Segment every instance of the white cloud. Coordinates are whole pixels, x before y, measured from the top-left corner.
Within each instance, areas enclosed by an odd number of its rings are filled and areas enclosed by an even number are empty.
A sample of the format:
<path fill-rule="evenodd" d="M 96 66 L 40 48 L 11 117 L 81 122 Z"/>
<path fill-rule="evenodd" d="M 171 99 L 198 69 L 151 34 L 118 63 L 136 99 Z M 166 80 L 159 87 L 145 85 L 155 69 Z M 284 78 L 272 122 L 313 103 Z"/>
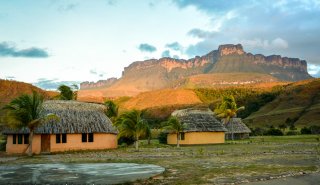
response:
<path fill-rule="evenodd" d="M 289 46 L 287 41 L 281 38 L 277 38 L 272 40 L 265 40 L 257 38 L 250 40 L 241 40 L 240 43 L 242 43 L 245 47 L 252 48 L 260 48 L 268 50 L 275 49 L 287 49 L 288 47 Z"/>

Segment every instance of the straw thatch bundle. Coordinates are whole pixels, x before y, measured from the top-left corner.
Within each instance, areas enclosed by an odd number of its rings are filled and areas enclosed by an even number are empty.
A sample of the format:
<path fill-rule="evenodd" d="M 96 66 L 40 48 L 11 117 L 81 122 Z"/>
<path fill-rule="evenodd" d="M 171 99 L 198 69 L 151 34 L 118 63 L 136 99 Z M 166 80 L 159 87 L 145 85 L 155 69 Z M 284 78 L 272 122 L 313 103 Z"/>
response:
<path fill-rule="evenodd" d="M 251 133 L 251 130 L 242 122 L 241 118 L 231 118 L 229 121 L 225 126 L 226 127 L 228 131 L 225 133 L 230 134 L 233 132 L 234 134 L 243 133 Z M 225 121 L 223 120 L 222 120 L 223 122 Z"/>
<path fill-rule="evenodd" d="M 104 114 L 105 106 L 100 104 L 88 103 L 73 101 L 53 100 L 44 102 L 43 107 L 44 109 L 43 113 L 46 114 L 52 113 L 58 116 L 59 120 L 55 121 L 51 121 L 35 129 L 35 134 L 47 134 L 70 133 L 110 133 L 117 134 L 117 131 L 108 117 Z M 11 129 L 7 129 L 3 132 L 6 134 L 25 133 L 29 133 L 29 128 L 24 128 L 19 130 Z"/>
<path fill-rule="evenodd" d="M 211 110 L 207 109 L 200 110 L 196 109 L 185 109 L 181 110 L 173 111 L 172 116 L 176 117 L 184 124 L 186 128 L 185 128 L 184 132 L 206 132 L 223 131 L 223 132 L 227 131 L 226 129 L 221 122 L 216 119 Z"/>

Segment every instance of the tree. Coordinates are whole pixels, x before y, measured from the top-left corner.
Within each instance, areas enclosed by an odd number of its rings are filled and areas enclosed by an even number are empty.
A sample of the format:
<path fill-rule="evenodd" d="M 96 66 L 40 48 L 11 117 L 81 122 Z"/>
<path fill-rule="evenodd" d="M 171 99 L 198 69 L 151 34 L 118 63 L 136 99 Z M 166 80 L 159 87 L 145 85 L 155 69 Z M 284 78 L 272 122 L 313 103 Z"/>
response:
<path fill-rule="evenodd" d="M 133 111 L 129 111 L 125 112 L 118 117 L 115 123 L 115 124 L 119 130 L 118 138 L 119 136 L 119 138 L 123 136 L 128 137 L 133 137 L 135 141 L 135 148 L 138 152 L 139 150 L 139 140 L 141 136 L 145 135 L 148 128 L 148 124 L 146 120 L 144 119 L 143 118 L 143 112 L 136 110 L 131 110 Z"/>
<path fill-rule="evenodd" d="M 43 100 L 44 102 L 43 96 L 39 94 L 35 91 L 33 91 L 32 95 L 23 95 L 13 100 L 3 108 L 6 112 L 5 118 L 8 126 L 19 129 L 26 127 L 28 128 L 30 133 L 28 138 L 29 142 L 28 151 L 28 155 L 32 157 L 32 143 L 34 131 L 37 127 L 50 120 L 55 120 L 59 118 L 56 115 L 50 114 L 45 115 L 43 112 Z"/>
<path fill-rule="evenodd" d="M 113 101 L 109 100 L 104 103 L 107 108 L 105 114 L 106 112 L 107 117 L 109 117 L 113 122 L 118 115 L 118 110 L 119 108 Z"/>
<path fill-rule="evenodd" d="M 167 120 L 169 121 L 164 122 L 163 130 L 164 129 L 170 131 L 176 134 L 177 138 L 177 147 L 180 147 L 179 140 L 180 142 L 180 133 L 184 131 L 185 128 L 184 127 L 183 123 L 180 122 L 176 117 L 172 116 Z"/>
<path fill-rule="evenodd" d="M 60 91 L 59 99 L 62 100 L 74 100 L 75 98 L 74 93 L 70 87 L 65 85 L 61 85 L 58 87 L 58 91 Z"/>
<path fill-rule="evenodd" d="M 218 105 L 214 112 L 218 117 L 223 118 L 224 122 L 224 124 L 228 124 L 230 120 L 230 118 L 234 118 L 237 117 L 237 112 L 241 110 L 244 110 L 245 108 L 244 106 L 238 107 L 234 98 L 231 94 L 230 96 L 224 96 L 220 105 Z M 233 122 L 232 121 L 231 128 L 231 136 L 233 141 L 234 139 L 233 126 Z"/>
<path fill-rule="evenodd" d="M 286 127 L 287 129 L 287 124 L 280 124 L 279 126 L 279 130 L 280 128 L 284 134 L 285 132 Z"/>

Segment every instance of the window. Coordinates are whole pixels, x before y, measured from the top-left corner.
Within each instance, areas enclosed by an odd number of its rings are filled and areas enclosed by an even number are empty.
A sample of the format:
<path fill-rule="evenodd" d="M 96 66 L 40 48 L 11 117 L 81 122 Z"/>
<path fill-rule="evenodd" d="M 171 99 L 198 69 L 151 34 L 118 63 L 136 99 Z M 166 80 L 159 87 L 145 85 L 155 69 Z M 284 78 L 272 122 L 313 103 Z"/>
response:
<path fill-rule="evenodd" d="M 92 133 L 83 133 L 82 136 L 82 142 L 94 142 L 94 134 Z"/>
<path fill-rule="evenodd" d="M 24 144 L 29 144 L 29 134 L 25 134 L 23 135 L 24 137 Z"/>
<path fill-rule="evenodd" d="M 56 143 L 67 143 L 67 134 L 56 134 Z"/>
<path fill-rule="evenodd" d="M 62 143 L 66 143 L 67 141 L 67 135 L 65 134 L 61 134 L 62 136 Z"/>
<path fill-rule="evenodd" d="M 13 144 L 16 144 L 16 134 L 13 134 Z"/>
<path fill-rule="evenodd" d="M 93 133 L 89 133 L 88 136 L 88 142 L 93 142 L 94 140 Z"/>
<path fill-rule="evenodd" d="M 185 140 L 185 133 L 183 132 L 181 133 L 180 134 L 180 138 L 181 140 Z"/>
<path fill-rule="evenodd" d="M 82 142 L 87 142 L 87 134 L 86 133 L 82 133 Z"/>
<path fill-rule="evenodd" d="M 22 139 L 23 141 L 22 137 L 22 134 L 18 134 L 18 144 L 22 144 Z"/>

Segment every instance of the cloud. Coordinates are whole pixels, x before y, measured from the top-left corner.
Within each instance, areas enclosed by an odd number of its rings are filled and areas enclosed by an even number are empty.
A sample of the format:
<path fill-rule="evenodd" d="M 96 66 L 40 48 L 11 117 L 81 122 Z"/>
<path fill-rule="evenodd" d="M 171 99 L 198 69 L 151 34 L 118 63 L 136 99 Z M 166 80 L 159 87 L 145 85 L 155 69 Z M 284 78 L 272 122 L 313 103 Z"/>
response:
<path fill-rule="evenodd" d="M 145 52 L 150 52 L 151 53 L 156 51 L 157 50 L 156 47 L 146 43 L 141 43 L 143 44 L 140 44 L 138 48 L 139 48 L 140 51 Z"/>
<path fill-rule="evenodd" d="M 107 3 L 107 4 L 111 6 L 115 6 L 117 4 L 117 0 L 108 0 Z"/>
<path fill-rule="evenodd" d="M 175 42 L 171 43 L 166 44 L 166 46 L 165 47 L 169 48 L 175 51 L 181 51 L 182 50 L 182 46 L 177 42 Z"/>
<path fill-rule="evenodd" d="M 157 51 L 157 48 L 156 47 L 146 43 L 143 43 L 139 45 L 139 50 L 143 52 L 150 52 L 151 53 Z"/>
<path fill-rule="evenodd" d="M 15 47 L 14 46 L 10 46 L 7 42 L 3 42 L 1 43 L 0 44 L 0 57 L 18 57 L 35 58 L 45 58 L 49 57 L 49 56 L 46 50 L 39 48 L 33 47 L 25 49 L 19 50 Z"/>
<path fill-rule="evenodd" d="M 270 3 L 269 0 L 230 0 L 226 1 L 220 0 L 204 0 L 200 1 L 192 0 L 178 0 L 172 2 L 180 8 L 183 8 L 191 6 L 206 14 L 211 21 L 207 26 L 205 30 L 200 27 L 191 30 L 186 34 L 191 37 L 195 37 L 201 39 L 199 42 L 191 45 L 186 48 L 186 54 L 190 56 L 201 55 L 212 50 L 217 49 L 218 45 L 223 44 L 242 43 L 246 51 L 254 53 L 261 53 L 266 55 L 277 54 L 284 56 L 301 58 L 307 60 L 307 62 L 320 65 L 320 55 L 318 55 L 320 46 L 320 37 L 318 36 L 320 32 L 320 2 L 317 0 L 280 0 L 275 3 Z"/>
<path fill-rule="evenodd" d="M 190 36 L 203 39 L 206 38 L 214 38 L 217 34 L 217 32 L 215 31 L 206 31 L 199 29 L 195 28 L 191 30 L 187 33 Z"/>
<path fill-rule="evenodd" d="M 265 40 L 259 39 L 255 38 L 257 39 L 249 40 L 243 40 L 239 42 L 245 46 L 243 47 L 254 48 L 272 49 L 287 49 L 288 47 L 288 42 L 285 40 L 281 38 L 277 38 L 273 40 L 269 41 L 270 40 Z"/>
<path fill-rule="evenodd" d="M 169 50 L 166 50 L 162 52 L 161 56 L 164 57 L 171 57 L 170 52 Z"/>
<path fill-rule="evenodd" d="M 99 71 L 95 69 L 91 69 L 89 72 L 90 74 L 99 76 L 100 77 L 104 77 L 102 76 L 106 75 L 106 73 L 102 71 Z"/>
<path fill-rule="evenodd" d="M 56 79 L 51 79 L 41 78 L 35 83 L 32 84 L 42 89 L 51 90 L 57 90 L 57 88 L 61 85 L 65 85 L 70 86 L 74 84 L 78 85 L 82 82 L 78 81 L 59 81 Z"/>
<path fill-rule="evenodd" d="M 308 67 L 308 72 L 311 76 L 319 78 L 320 76 L 320 65 L 310 64 L 308 64 L 307 69 Z"/>
<path fill-rule="evenodd" d="M 61 5 L 58 7 L 58 11 L 63 12 L 67 12 L 73 10 L 80 5 L 77 3 L 71 3 L 69 4 Z"/>

